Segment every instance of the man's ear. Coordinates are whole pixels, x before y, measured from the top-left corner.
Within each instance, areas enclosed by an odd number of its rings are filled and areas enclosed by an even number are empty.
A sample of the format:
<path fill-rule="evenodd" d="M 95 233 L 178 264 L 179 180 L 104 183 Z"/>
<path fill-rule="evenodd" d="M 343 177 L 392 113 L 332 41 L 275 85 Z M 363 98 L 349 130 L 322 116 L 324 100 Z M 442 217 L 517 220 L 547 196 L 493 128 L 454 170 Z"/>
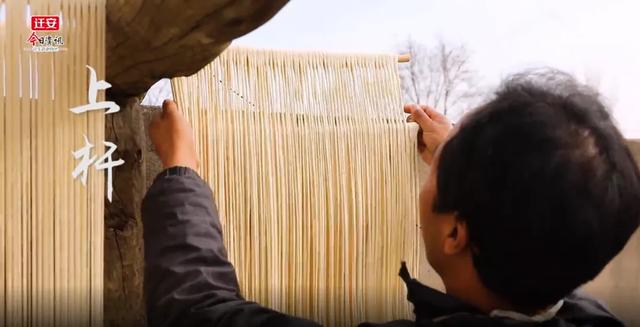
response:
<path fill-rule="evenodd" d="M 454 255 L 459 253 L 467 249 L 469 243 L 468 236 L 468 231 L 466 222 L 459 219 L 454 215 L 452 215 L 446 219 L 448 219 L 446 226 L 446 236 L 444 242 L 444 253 L 448 255 Z"/>

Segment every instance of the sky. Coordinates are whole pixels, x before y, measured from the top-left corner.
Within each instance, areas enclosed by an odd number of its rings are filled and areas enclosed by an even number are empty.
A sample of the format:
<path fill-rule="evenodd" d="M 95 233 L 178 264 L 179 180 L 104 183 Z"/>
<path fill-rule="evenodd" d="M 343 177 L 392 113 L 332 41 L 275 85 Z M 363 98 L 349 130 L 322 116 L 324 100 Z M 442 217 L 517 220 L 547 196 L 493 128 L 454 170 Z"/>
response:
<path fill-rule="evenodd" d="M 397 46 L 409 37 L 418 42 L 430 45 L 440 39 L 452 44 L 464 44 L 470 52 L 472 69 L 476 71 L 483 87 L 490 92 L 505 76 L 528 68 L 545 67 L 559 68 L 573 74 L 581 80 L 597 87 L 605 97 L 622 132 L 627 138 L 640 138 L 640 94 L 636 77 L 640 76 L 640 1 L 634 0 L 597 1 L 592 0 L 425 0 L 293 0 L 268 22 L 254 31 L 234 41 L 233 44 L 260 48 L 359 53 L 397 53 Z"/>

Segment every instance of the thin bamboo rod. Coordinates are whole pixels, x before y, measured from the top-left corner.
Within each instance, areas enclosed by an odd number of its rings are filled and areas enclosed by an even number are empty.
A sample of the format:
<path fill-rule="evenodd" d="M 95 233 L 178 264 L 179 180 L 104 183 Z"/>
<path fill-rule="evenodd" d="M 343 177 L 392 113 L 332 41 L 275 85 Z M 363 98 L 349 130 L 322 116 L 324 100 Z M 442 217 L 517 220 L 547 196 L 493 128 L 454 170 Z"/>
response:
<path fill-rule="evenodd" d="M 398 55 L 398 63 L 405 63 L 410 61 L 411 59 L 411 55 L 409 54 L 402 54 Z"/>

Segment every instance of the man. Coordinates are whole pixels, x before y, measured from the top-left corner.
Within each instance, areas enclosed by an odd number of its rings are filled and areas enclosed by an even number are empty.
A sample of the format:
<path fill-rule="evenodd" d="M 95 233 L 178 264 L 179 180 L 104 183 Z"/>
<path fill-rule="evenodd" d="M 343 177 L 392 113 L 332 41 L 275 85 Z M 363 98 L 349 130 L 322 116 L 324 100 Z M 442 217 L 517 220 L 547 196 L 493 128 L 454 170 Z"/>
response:
<path fill-rule="evenodd" d="M 578 287 L 597 276 L 606 264 L 621 251 L 640 222 L 640 173 L 624 141 L 596 94 L 561 72 L 547 71 L 514 76 L 503 85 L 488 102 L 469 114 L 452 131 L 446 118 L 426 106 L 406 105 L 405 110 L 420 126 L 419 149 L 424 160 L 433 167 L 420 195 L 421 228 L 429 262 L 445 283 L 446 294 L 422 285 L 410 277 L 403 264 L 400 274 L 408 287 L 408 299 L 414 304 L 416 321 L 391 321 L 384 326 L 597 326 L 619 326 L 623 325 L 597 302 L 575 292 Z M 316 326 L 314 322 L 286 315 L 244 300 L 240 294 L 234 268 L 227 258 L 218 217 L 210 190 L 194 171 L 198 165 L 191 129 L 172 101 L 164 101 L 162 115 L 152 123 L 149 133 L 166 170 L 159 174 L 146 196 L 143 204 L 148 322 L 150 326 Z"/>

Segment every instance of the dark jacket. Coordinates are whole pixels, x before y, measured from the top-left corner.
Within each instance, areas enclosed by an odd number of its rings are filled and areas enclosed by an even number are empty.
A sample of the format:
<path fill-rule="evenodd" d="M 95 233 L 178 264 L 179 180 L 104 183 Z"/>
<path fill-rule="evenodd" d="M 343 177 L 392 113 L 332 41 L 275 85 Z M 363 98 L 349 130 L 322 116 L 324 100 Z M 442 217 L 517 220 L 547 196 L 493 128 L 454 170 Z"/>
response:
<path fill-rule="evenodd" d="M 284 314 L 244 299 L 241 295 L 234 267 L 228 260 L 222 237 L 221 227 L 210 189 L 204 181 L 190 168 L 176 167 L 160 173 L 147 193 L 143 202 L 142 211 L 144 230 L 145 262 L 145 290 L 148 323 L 150 327 L 167 326 L 319 326 L 316 322 Z M 379 324 L 364 323 L 360 326 L 531 326 L 535 324 L 503 318 L 493 318 L 479 312 L 457 299 L 421 284 L 410 276 L 403 263 L 400 275 L 408 288 L 408 300 L 414 305 L 415 321 L 403 320 Z M 574 294 L 569 296 L 555 318 L 539 324 L 543 326 L 623 326 L 601 304 L 588 298 Z"/>

